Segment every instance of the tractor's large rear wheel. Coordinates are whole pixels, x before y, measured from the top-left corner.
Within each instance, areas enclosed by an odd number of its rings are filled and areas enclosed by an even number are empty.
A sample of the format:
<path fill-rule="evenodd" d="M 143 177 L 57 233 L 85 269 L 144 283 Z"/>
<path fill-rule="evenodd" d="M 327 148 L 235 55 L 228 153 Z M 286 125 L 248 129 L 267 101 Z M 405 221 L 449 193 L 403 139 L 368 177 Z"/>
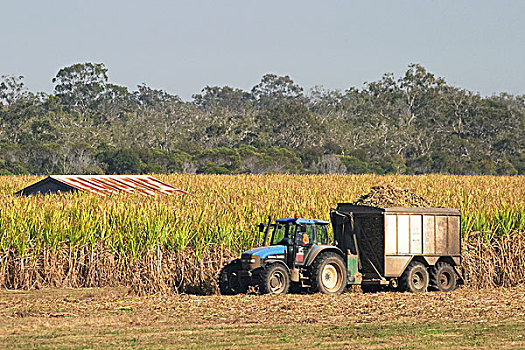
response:
<path fill-rule="evenodd" d="M 331 252 L 327 252 L 317 257 L 311 267 L 312 290 L 315 292 L 320 292 L 326 294 L 338 294 L 342 293 L 346 286 L 347 282 L 347 275 L 343 259 L 338 254 Z"/>
<path fill-rule="evenodd" d="M 239 261 L 233 261 L 222 269 L 220 273 L 218 282 L 219 286 L 220 293 L 223 295 L 233 295 L 242 293 L 246 293 L 248 286 L 242 282 L 242 281 L 239 277 L 239 272 L 241 269 L 241 265 Z"/>
<path fill-rule="evenodd" d="M 266 267 L 260 272 L 259 279 L 259 289 L 260 293 L 265 294 L 286 294 L 290 287 L 290 276 L 287 269 L 279 263 L 275 263 Z"/>

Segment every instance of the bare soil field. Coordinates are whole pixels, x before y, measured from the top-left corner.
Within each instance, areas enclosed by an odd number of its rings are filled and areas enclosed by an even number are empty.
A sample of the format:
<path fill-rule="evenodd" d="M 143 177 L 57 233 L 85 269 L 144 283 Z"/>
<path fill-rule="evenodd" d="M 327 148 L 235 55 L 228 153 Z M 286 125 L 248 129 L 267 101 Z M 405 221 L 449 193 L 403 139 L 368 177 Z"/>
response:
<path fill-rule="evenodd" d="M 424 293 L 420 294 L 387 292 L 371 294 L 351 292 L 335 296 L 317 294 L 272 296 L 268 295 L 210 296 L 177 295 L 167 296 L 159 295 L 139 297 L 129 294 L 128 289 L 65 289 L 26 291 L 0 291 L 0 348 L 76 348 L 80 349 L 103 348 L 136 348 L 145 349 L 174 348 L 283 349 L 326 348 L 330 349 L 351 348 L 409 349 L 428 348 L 525 348 L 525 287 L 509 288 L 475 290 L 463 288 L 450 293 Z"/>

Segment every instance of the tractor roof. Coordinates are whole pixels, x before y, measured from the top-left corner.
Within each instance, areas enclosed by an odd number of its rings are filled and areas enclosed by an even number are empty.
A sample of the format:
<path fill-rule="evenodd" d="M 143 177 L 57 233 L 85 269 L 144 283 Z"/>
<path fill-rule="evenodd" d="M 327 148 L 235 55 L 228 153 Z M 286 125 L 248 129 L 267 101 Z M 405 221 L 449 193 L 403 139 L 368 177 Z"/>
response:
<path fill-rule="evenodd" d="M 329 224 L 329 221 L 322 220 L 318 219 L 294 218 L 281 218 L 276 220 L 277 223 L 289 223 L 294 222 L 298 224 Z"/>

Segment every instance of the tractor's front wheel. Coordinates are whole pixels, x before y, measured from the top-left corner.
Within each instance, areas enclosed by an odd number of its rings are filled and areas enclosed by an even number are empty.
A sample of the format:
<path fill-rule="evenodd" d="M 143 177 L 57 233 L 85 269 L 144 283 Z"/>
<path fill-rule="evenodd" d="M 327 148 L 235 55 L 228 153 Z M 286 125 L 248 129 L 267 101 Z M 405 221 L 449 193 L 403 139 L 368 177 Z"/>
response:
<path fill-rule="evenodd" d="M 324 294 L 338 294 L 342 293 L 346 286 L 347 282 L 347 275 L 343 259 L 338 254 L 331 252 L 327 252 L 316 258 L 311 268 L 312 288 L 314 292 L 320 292 Z"/>
<path fill-rule="evenodd" d="M 224 267 L 220 272 L 218 281 L 220 293 L 223 295 L 234 295 L 242 293 L 246 293 L 247 289 L 247 285 L 244 284 L 239 277 L 239 272 L 241 269 L 241 265 L 239 261 L 233 261 Z"/>
<path fill-rule="evenodd" d="M 280 264 L 274 263 L 264 268 L 261 272 L 259 278 L 259 289 L 260 293 L 265 294 L 286 294 L 290 287 L 290 276 L 287 269 Z"/>

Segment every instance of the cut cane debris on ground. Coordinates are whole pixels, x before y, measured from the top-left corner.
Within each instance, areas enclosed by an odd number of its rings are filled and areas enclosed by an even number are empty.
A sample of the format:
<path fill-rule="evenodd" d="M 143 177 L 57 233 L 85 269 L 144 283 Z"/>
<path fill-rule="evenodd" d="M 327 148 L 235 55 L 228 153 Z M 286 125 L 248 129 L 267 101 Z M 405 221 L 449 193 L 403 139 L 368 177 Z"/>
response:
<path fill-rule="evenodd" d="M 69 289 L 30 291 L 0 291 L 0 345 L 9 348 L 134 348 L 149 349 L 168 348 L 275 349 L 304 348 L 356 348 L 371 349 L 380 348 L 435 349 L 465 348 L 525 348 L 525 287 L 477 290 L 462 288 L 450 293 L 376 293 L 372 294 L 350 293 L 334 296 L 318 294 L 306 295 L 257 296 L 253 295 L 223 296 L 196 296 L 186 295 L 137 297 L 129 294 L 127 289 Z"/>

